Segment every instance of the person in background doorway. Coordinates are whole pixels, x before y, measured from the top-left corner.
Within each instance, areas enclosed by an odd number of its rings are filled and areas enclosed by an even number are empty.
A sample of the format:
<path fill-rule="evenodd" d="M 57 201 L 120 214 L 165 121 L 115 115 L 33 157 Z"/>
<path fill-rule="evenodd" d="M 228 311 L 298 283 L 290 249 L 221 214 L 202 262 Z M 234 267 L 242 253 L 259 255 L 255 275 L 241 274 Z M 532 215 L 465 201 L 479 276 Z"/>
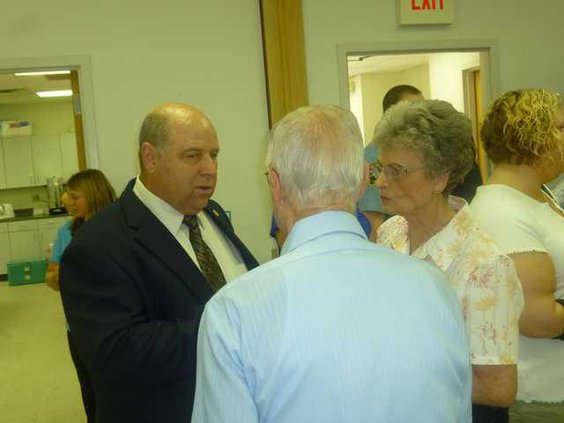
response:
<path fill-rule="evenodd" d="M 95 169 L 86 169 L 71 176 L 68 181 L 67 186 L 66 198 L 61 198 L 62 203 L 73 218 L 63 224 L 59 230 L 52 250 L 47 272 L 47 284 L 55 290 L 59 290 L 59 268 L 62 255 L 74 236 L 84 223 L 88 221 L 105 207 L 116 199 L 115 191 L 103 173 Z M 84 407 L 88 423 L 94 423 L 96 419 L 96 404 L 95 393 L 91 377 L 87 368 L 77 352 L 71 332 L 67 330 L 68 341 L 70 354 L 77 372 Z"/>
<path fill-rule="evenodd" d="M 481 226 L 492 235 L 502 250 L 514 260 L 524 292 L 525 306 L 520 319 L 520 345 L 518 402 L 510 410 L 511 421 L 517 423 L 543 423 L 564 422 L 564 285 L 564 212 L 543 185 L 564 173 L 564 108 L 562 97 L 556 93 L 540 89 L 525 89 L 507 92 L 494 101 L 486 116 L 481 131 L 485 149 L 494 166 L 493 172 L 487 184 L 479 188 L 471 206 Z"/>
<path fill-rule="evenodd" d="M 191 416 L 195 384 L 197 330 L 204 304 L 226 283 L 259 264 L 235 233 L 232 225 L 222 207 L 211 199 L 215 189 L 218 173 L 217 161 L 220 149 L 216 131 L 207 116 L 195 107 L 182 103 L 166 103 L 155 108 L 144 118 L 139 135 L 140 175 L 129 182 L 120 198 L 82 228 L 64 253 L 61 264 L 61 291 L 64 308 L 78 351 L 90 370 L 96 390 L 97 423 L 185 423 Z"/>
<path fill-rule="evenodd" d="M 523 305 L 522 293 L 516 271 L 511 259 L 501 253 L 492 239 L 480 229 L 464 199 L 449 195 L 471 168 L 473 160 L 473 145 L 471 123 L 465 115 L 455 110 L 451 103 L 435 100 L 423 100 L 413 103 L 401 102 L 389 109 L 375 129 L 374 141 L 379 147 L 379 157 L 373 168 L 384 211 L 394 216 L 385 221 L 377 230 L 376 242 L 413 257 L 427 261 L 443 271 L 460 301 L 469 339 L 473 379 L 473 422 L 486 423 L 507 423 L 508 407 L 514 402 L 517 390 L 518 321 Z"/>
<path fill-rule="evenodd" d="M 383 210 L 378 189 L 373 184 L 374 181 L 370 181 L 363 195 L 358 202 L 358 208 L 366 217 L 370 221 L 372 234 L 375 234 L 378 227 L 387 217 L 386 213 Z M 417 88 L 411 85 L 397 85 L 388 90 L 383 99 L 382 104 L 382 108 L 384 113 L 393 105 L 401 101 L 419 101 L 424 99 L 422 92 Z M 370 164 L 376 162 L 378 155 L 378 147 L 373 143 L 369 143 L 364 150 L 364 158 L 366 162 Z"/>
<path fill-rule="evenodd" d="M 312 106 L 298 109 L 282 119 L 272 130 L 266 162 L 277 223 L 288 235 L 280 257 L 239 278 L 216 294 L 205 307 L 198 342 L 198 371 L 193 423 L 397 422 L 467 423 L 470 419 L 471 376 L 464 325 L 457 300 L 443 274 L 431 266 L 369 242 L 355 215 L 355 206 L 369 171 L 363 159 L 363 141 L 356 119 L 351 112 L 335 106 Z"/>

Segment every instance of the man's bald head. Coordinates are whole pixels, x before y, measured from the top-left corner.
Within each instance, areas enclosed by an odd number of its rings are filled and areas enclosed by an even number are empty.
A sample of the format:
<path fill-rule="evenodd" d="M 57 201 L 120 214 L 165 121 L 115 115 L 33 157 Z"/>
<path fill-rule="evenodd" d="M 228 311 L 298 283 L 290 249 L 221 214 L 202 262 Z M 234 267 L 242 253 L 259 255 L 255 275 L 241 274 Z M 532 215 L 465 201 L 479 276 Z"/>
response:
<path fill-rule="evenodd" d="M 206 129 L 210 128 L 215 131 L 210 121 L 204 113 L 193 106 L 183 103 L 164 103 L 153 109 L 146 117 L 143 122 L 140 130 L 138 142 L 140 149 L 143 143 L 147 142 L 156 147 L 157 149 L 162 150 L 166 148 L 172 131 L 175 124 L 180 123 L 191 125 Z M 140 157 L 140 163 L 142 169 L 143 164 Z"/>

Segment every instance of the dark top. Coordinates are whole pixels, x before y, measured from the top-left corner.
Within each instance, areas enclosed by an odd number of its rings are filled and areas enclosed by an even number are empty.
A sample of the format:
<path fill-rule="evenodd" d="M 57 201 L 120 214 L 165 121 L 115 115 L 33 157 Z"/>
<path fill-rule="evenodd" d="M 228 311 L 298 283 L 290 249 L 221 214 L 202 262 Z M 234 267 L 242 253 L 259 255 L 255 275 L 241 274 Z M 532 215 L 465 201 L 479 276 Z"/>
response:
<path fill-rule="evenodd" d="M 195 386 L 196 358 L 196 344 L 199 321 L 205 304 L 214 293 L 196 265 L 174 237 L 137 197 L 132 190 L 132 180 L 119 200 L 107 207 L 81 227 L 62 257 L 60 279 L 62 300 L 72 335 L 79 353 L 91 373 L 96 392 L 97 410 L 97 422 L 109 423 L 140 422 L 188 422 L 191 415 Z M 205 211 L 239 251 L 248 269 L 256 267 L 258 263 L 236 235 L 223 209 L 211 199 Z"/>

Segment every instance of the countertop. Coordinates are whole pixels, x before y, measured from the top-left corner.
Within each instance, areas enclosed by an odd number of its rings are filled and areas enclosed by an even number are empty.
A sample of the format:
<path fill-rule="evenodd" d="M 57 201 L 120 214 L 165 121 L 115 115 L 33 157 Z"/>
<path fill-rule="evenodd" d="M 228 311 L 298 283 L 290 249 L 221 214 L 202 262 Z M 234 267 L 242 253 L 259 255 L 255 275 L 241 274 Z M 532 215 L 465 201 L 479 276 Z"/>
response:
<path fill-rule="evenodd" d="M 5 219 L 0 218 L 0 223 L 11 222 L 21 221 L 26 220 L 33 220 L 51 218 L 69 217 L 71 215 L 67 214 L 59 214 L 51 215 L 47 214 L 43 214 L 41 215 L 23 215 L 17 216 L 10 218 L 3 218 Z"/>

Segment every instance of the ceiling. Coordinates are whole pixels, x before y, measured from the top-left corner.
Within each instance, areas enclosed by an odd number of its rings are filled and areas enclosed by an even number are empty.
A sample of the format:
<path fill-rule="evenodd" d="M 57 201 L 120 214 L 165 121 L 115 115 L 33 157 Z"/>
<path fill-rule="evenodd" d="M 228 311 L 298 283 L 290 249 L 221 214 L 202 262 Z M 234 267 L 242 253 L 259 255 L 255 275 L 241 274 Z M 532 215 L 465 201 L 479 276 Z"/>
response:
<path fill-rule="evenodd" d="M 71 97 L 40 98 L 34 92 L 43 91 L 71 89 L 70 74 L 56 75 L 22 76 L 16 76 L 12 73 L 0 73 L 0 105 L 38 103 L 69 101 Z"/>
<path fill-rule="evenodd" d="M 350 55 L 347 57 L 349 77 L 364 73 L 382 73 L 399 72 L 423 64 L 428 63 L 431 54 L 404 54 L 394 55 Z"/>

